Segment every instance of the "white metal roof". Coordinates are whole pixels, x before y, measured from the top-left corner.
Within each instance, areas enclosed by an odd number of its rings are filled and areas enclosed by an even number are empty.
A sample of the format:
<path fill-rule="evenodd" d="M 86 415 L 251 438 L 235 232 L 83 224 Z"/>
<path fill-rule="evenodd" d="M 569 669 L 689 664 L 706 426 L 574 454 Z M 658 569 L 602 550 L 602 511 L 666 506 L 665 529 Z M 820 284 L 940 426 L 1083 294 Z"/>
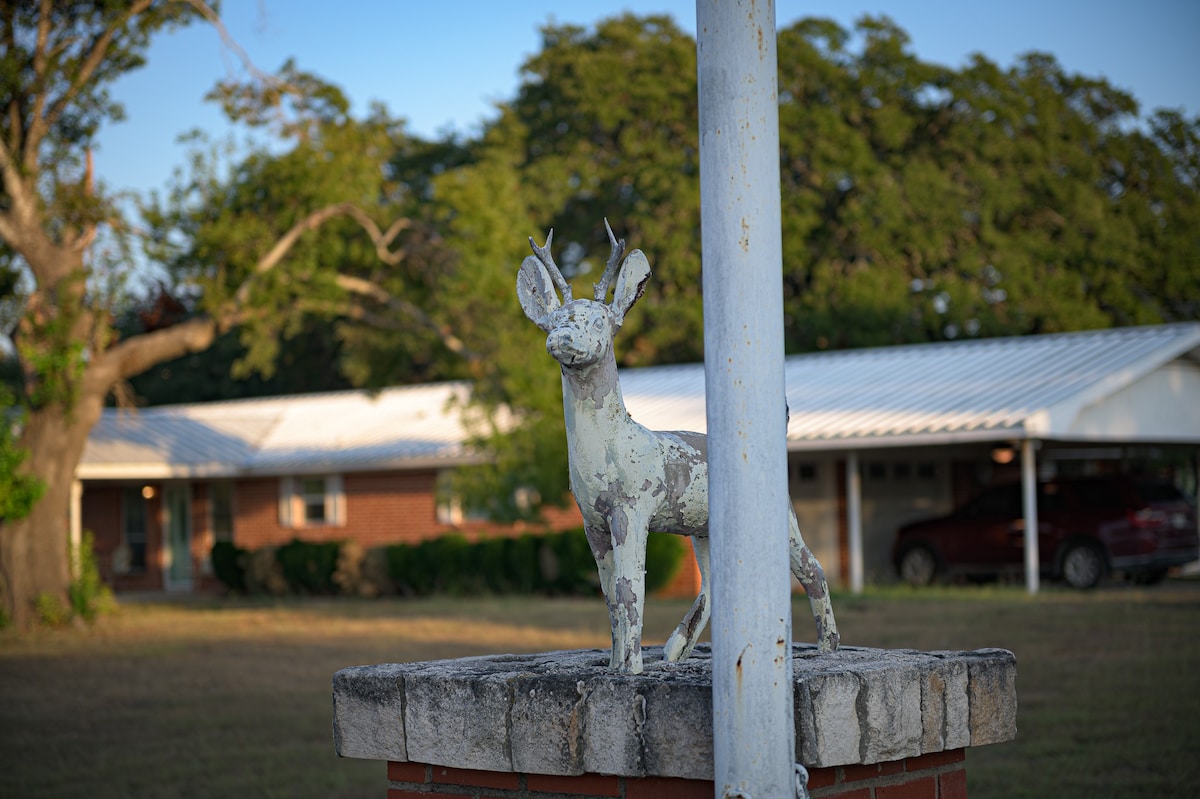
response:
<path fill-rule="evenodd" d="M 1200 442 L 1200 323 L 878 348 L 792 356 L 785 360 L 789 450 L 821 450 L 1039 438 L 1069 441 Z M 470 459 L 459 409 L 470 388 L 463 382 L 384 390 L 375 396 L 361 391 L 106 412 L 92 434 L 78 473 L 84 479 L 282 474 L 456 465 Z M 622 370 L 622 388 L 631 416 L 652 429 L 706 430 L 703 363 Z"/>
<path fill-rule="evenodd" d="M 1188 323 L 1071 333 L 924 344 L 800 355 L 785 358 L 789 450 L 818 450 L 1035 438 L 1084 441 L 1103 440 L 1200 442 L 1200 324 Z M 622 383 L 628 409 L 637 420 L 654 429 L 705 429 L 703 365 L 696 364 L 622 371 Z M 1170 370 L 1171 380 L 1157 380 L 1157 410 L 1138 410 L 1147 403 L 1122 403 L 1124 414 L 1146 416 L 1106 431 L 1081 423 L 1106 405 L 1122 398 L 1135 384 Z"/>
<path fill-rule="evenodd" d="M 247 474 L 275 475 L 454 465 L 472 460 L 462 444 L 467 435 L 456 407 L 467 398 L 468 387 L 460 382 L 389 389 L 375 394 L 359 391 L 157 407 L 134 410 L 106 410 L 92 432 L 77 474 L 82 479 L 133 479 L 179 477 L 224 477 Z"/>

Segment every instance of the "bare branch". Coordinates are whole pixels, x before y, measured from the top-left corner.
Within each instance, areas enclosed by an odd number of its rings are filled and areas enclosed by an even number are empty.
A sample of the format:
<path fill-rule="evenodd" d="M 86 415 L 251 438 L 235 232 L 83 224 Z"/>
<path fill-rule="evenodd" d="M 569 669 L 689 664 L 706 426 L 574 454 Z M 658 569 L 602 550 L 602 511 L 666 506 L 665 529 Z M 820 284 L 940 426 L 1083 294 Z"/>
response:
<path fill-rule="evenodd" d="M 390 293 L 370 282 L 356 277 L 338 274 L 335 278 L 336 284 L 350 293 L 369 298 L 398 313 L 408 316 L 437 335 L 447 349 L 469 360 L 478 358 L 477 354 L 469 350 L 462 341 L 451 332 L 447 327 L 440 325 L 419 307 Z M 379 320 L 379 316 L 361 308 L 350 309 L 348 314 L 357 318 Z M 394 328 L 394 323 L 383 326 Z"/>
<path fill-rule="evenodd" d="M 333 218 L 340 216 L 347 216 L 353 219 L 364 229 L 375 245 L 377 256 L 387 264 L 394 265 L 402 260 L 403 254 L 390 251 L 389 247 L 397 234 L 410 224 L 409 220 L 402 218 L 393 223 L 386 232 L 382 232 L 372 219 L 358 206 L 347 202 L 324 207 L 311 213 L 288 230 L 257 263 L 253 274 L 240 286 L 235 294 L 235 302 L 240 306 L 247 301 L 254 278 L 271 270 L 282 260 L 304 233 L 315 230 Z"/>
<path fill-rule="evenodd" d="M 197 13 L 214 27 L 226 48 L 233 52 L 246 70 L 256 79 L 264 83 L 271 84 L 285 88 L 290 88 L 276 77 L 263 72 L 257 68 L 247 53 L 237 42 L 229 32 L 218 14 L 204 0 L 182 0 L 195 9 Z"/>
<path fill-rule="evenodd" d="M 242 320 L 244 307 L 248 302 L 255 278 L 275 268 L 304 233 L 315 230 L 330 220 L 339 216 L 346 216 L 356 221 L 368 235 L 375 247 L 377 255 L 383 262 L 393 266 L 402 260 L 404 254 L 389 249 L 396 236 L 412 223 L 406 218 L 399 218 L 384 232 L 365 211 L 352 203 L 340 203 L 314 211 L 289 229 L 257 263 L 254 272 L 235 292 L 233 305 L 219 316 L 218 322 L 223 330 Z M 447 349 L 467 359 L 474 359 L 478 356 L 469 350 L 461 340 L 417 306 L 390 293 L 368 280 L 338 273 L 334 278 L 335 284 L 350 294 L 371 299 L 390 310 L 408 317 L 436 334 Z M 357 312 L 346 310 L 352 317 Z"/>

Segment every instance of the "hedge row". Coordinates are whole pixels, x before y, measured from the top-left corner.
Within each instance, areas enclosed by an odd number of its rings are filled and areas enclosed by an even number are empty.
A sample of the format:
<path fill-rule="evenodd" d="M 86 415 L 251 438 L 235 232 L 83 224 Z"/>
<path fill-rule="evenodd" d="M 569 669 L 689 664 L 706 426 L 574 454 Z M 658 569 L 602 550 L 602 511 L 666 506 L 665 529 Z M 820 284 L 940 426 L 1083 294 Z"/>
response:
<path fill-rule="evenodd" d="M 228 542 L 218 542 L 212 549 L 213 574 L 231 591 L 254 594 L 282 594 L 375 596 L 387 594 L 422 596 L 437 594 L 459 595 L 496 594 L 592 595 L 600 590 L 596 567 L 582 529 L 542 535 L 527 534 L 513 538 L 492 538 L 471 542 L 456 533 L 414 544 L 399 544 L 365 550 L 354 541 L 314 542 L 295 539 L 285 545 L 249 551 Z M 666 587 L 676 572 L 686 550 L 680 537 L 662 534 L 650 535 L 647 550 L 647 592 Z"/>

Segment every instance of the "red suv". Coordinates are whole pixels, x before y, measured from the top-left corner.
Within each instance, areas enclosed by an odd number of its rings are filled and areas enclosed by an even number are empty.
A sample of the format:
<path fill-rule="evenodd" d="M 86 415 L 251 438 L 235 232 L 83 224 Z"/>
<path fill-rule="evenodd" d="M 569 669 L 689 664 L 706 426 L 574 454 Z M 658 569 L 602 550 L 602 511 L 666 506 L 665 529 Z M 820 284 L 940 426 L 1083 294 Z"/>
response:
<path fill-rule="evenodd" d="M 1093 588 L 1109 571 L 1122 571 L 1141 583 L 1162 581 L 1170 567 L 1196 560 L 1200 555 L 1196 508 L 1171 482 L 1129 477 L 1056 479 L 1038 484 L 1039 556 L 1042 571 L 1076 588 Z M 941 574 L 991 575 L 1024 569 L 1024 526 L 1021 485 L 1007 484 L 989 488 L 968 504 L 945 517 L 906 524 L 898 530 L 893 550 L 893 562 L 901 579 L 913 585 L 927 585 Z"/>

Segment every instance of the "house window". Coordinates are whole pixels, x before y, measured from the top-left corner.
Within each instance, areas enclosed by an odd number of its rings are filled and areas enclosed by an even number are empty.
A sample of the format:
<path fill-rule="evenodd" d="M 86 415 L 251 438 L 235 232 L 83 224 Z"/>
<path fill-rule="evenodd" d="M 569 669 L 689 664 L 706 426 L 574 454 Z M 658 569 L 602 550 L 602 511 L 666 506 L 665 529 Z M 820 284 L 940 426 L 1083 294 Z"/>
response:
<path fill-rule="evenodd" d="M 315 476 L 301 476 L 280 478 L 279 518 L 282 526 L 296 528 L 345 524 L 345 499 L 341 475 L 331 475 Z"/>
<path fill-rule="evenodd" d="M 233 531 L 234 521 L 232 484 L 227 482 L 210 484 L 210 495 L 211 529 L 214 542 L 229 542 L 233 540 Z"/>
<path fill-rule="evenodd" d="M 817 464 L 810 462 L 794 462 L 790 464 L 790 471 L 793 482 L 813 482 L 817 480 Z"/>
<path fill-rule="evenodd" d="M 300 480 L 300 499 L 303 509 L 303 519 L 306 524 L 324 524 L 329 518 L 330 514 L 327 513 L 327 502 L 326 477 L 305 477 Z"/>
<path fill-rule="evenodd" d="M 120 549 L 114 555 L 113 571 L 120 574 L 140 573 L 146 570 L 147 514 L 147 502 L 142 489 L 137 487 L 129 487 L 122 492 L 122 536 Z"/>

